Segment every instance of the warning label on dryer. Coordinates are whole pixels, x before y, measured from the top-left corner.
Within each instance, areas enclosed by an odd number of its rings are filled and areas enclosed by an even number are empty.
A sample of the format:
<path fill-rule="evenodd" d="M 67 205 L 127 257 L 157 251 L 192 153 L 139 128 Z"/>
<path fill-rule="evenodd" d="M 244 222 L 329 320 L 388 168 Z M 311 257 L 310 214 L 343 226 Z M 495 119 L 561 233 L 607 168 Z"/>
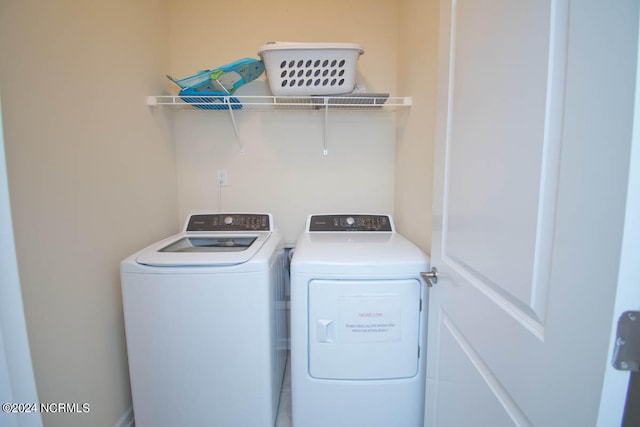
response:
<path fill-rule="evenodd" d="M 383 296 L 344 296 L 340 298 L 340 342 L 345 343 L 371 343 L 401 341 L 401 325 L 402 301 L 400 295 L 385 295 Z"/>

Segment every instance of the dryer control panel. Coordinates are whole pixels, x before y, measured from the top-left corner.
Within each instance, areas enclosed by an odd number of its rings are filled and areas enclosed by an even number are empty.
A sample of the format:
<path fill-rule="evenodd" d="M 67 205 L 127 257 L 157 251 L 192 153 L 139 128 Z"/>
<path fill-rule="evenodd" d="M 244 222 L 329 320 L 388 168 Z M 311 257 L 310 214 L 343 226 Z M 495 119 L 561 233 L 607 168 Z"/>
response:
<path fill-rule="evenodd" d="M 335 214 L 337 215 L 313 215 L 310 217 L 308 231 L 311 232 L 389 232 L 393 231 L 391 218 L 387 215 Z"/>
<path fill-rule="evenodd" d="M 201 231 L 207 232 L 226 231 L 271 231 L 271 226 L 270 215 L 266 214 L 250 214 L 228 213 L 219 213 L 215 214 L 195 214 L 190 216 L 186 229 L 187 232 Z"/>

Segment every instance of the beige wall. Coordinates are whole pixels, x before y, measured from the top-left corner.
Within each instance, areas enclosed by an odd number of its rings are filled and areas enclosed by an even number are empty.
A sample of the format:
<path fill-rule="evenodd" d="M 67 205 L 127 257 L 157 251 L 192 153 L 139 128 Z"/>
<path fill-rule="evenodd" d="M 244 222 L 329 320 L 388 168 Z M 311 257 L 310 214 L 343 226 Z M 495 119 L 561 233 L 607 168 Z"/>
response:
<path fill-rule="evenodd" d="M 413 95 L 413 104 L 407 117 L 398 128 L 396 151 L 394 201 L 394 217 L 398 230 L 409 238 L 427 253 L 431 252 L 431 207 L 433 180 L 433 155 L 435 139 L 436 98 L 437 76 L 439 1 L 402 0 L 400 10 L 400 41 L 398 51 L 398 91 Z"/>
<path fill-rule="evenodd" d="M 112 426 L 130 404 L 119 276 L 119 261 L 135 250 L 178 229 L 174 147 L 162 121 L 151 115 L 143 97 L 160 90 L 164 84 L 163 72 L 168 66 L 167 9 L 161 0 L 121 1 L 23 1 L 1 0 L 0 11 L 0 76 L 8 175 L 20 277 L 37 390 L 41 402 L 88 402 L 91 410 L 88 415 L 44 415 L 45 426 Z"/>
<path fill-rule="evenodd" d="M 220 65 L 242 57 L 257 57 L 257 51 L 267 41 L 346 42 L 362 44 L 366 52 L 359 60 L 358 66 L 366 85 L 379 91 L 396 93 L 396 69 L 398 33 L 398 0 L 332 0 L 316 1 L 282 0 L 269 1 L 241 0 L 230 2 L 203 0 L 171 0 L 170 38 L 171 50 L 171 72 L 177 76 L 187 76 L 195 71 Z"/>
<path fill-rule="evenodd" d="M 350 211 L 392 213 L 393 207 L 394 154 L 394 123 L 392 113 L 368 115 L 350 113 L 330 115 L 328 155 L 323 155 L 322 112 L 298 113 L 239 113 L 237 119 L 246 153 L 240 155 L 227 114 L 213 116 L 209 113 L 185 113 L 175 114 L 174 130 L 176 145 L 179 184 L 180 216 L 184 217 L 189 211 L 253 211 L 273 213 L 276 225 L 282 230 L 287 244 L 293 244 L 304 228 L 307 215 L 313 213 Z M 215 181 L 217 169 L 228 170 L 229 185 L 220 189 Z"/>
<path fill-rule="evenodd" d="M 261 113 L 240 111 L 235 114 L 245 154 L 240 154 L 229 116 L 226 112 L 187 112 L 174 114 L 174 137 L 176 142 L 180 216 L 184 217 L 190 211 L 218 210 L 271 212 L 289 244 L 293 244 L 304 227 L 307 214 L 344 211 L 393 213 L 395 138 L 395 118 L 393 112 L 358 113 L 341 111 L 329 113 L 327 139 L 328 156 L 323 155 L 323 132 L 324 116 L 322 111 L 300 113 L 287 111 Z M 184 78 L 198 70 L 215 67 L 243 57 L 258 58 L 257 52 L 268 40 L 359 43 L 366 52 L 359 58 L 357 83 L 370 92 L 383 92 L 397 95 L 396 78 L 399 3 L 395 0 L 328 0 L 321 2 L 304 2 L 289 0 L 266 2 L 243 0 L 233 3 L 233 9 L 208 0 L 174 0 L 171 9 L 171 75 Z M 236 94 L 270 94 L 264 74 L 260 79 L 241 88 Z M 216 173 L 220 168 L 228 171 L 229 185 L 220 190 L 216 182 Z M 212 16 L 231 14 L 241 11 L 241 18 L 212 20 Z M 166 88 L 175 94 L 176 86 Z"/>
<path fill-rule="evenodd" d="M 302 228 L 306 213 L 335 210 L 386 211 L 394 214 L 399 229 L 427 251 L 429 247 L 437 14 L 437 0 L 330 0 L 322 2 L 240 0 L 234 3 L 201 0 L 29 1 L 0 0 L 0 79 L 11 202 L 28 333 L 40 401 L 90 402 L 90 415 L 45 415 L 45 426 L 112 426 L 130 404 L 119 280 L 119 261 L 134 251 L 177 230 L 187 211 L 205 209 L 263 210 L 273 212 L 291 242 Z M 358 60 L 359 80 L 368 90 L 415 97 L 412 109 L 393 114 L 330 114 L 328 157 L 322 155 L 322 120 L 312 112 L 262 113 L 237 117 L 246 153 L 239 155 L 228 116 L 209 112 L 177 112 L 145 107 L 144 96 L 173 90 L 163 74 L 170 73 L 180 77 L 243 57 L 255 57 L 260 46 L 270 40 L 345 42 L 361 43 L 367 52 Z M 228 169 L 230 185 L 223 189 L 221 207 L 214 174 L 218 168 Z M 267 92 L 264 80 L 242 90 Z"/>

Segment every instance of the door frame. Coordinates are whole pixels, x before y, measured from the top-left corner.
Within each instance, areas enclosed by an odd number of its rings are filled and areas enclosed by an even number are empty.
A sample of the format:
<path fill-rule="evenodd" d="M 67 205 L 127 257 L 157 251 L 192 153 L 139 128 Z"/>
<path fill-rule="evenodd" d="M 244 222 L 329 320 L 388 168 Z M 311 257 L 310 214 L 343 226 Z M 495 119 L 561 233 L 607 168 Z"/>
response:
<path fill-rule="evenodd" d="M 0 397 L 2 402 L 25 403 L 38 403 L 38 399 L 30 352 L 18 270 L 10 208 L 9 194 L 2 122 L 1 99 L 0 102 L 0 378 L 7 380 L 0 381 Z M 42 421 L 40 413 L 18 414 L 1 413 L 0 417 L 3 422 L 8 421 L 8 426 L 33 427 L 42 427 Z"/>
<path fill-rule="evenodd" d="M 626 310 L 640 310 L 640 271 L 637 267 L 637 256 L 640 251 L 640 78 L 639 74 L 640 66 L 640 31 L 638 37 L 638 46 L 636 62 L 636 79 L 633 124 L 625 214 L 625 218 L 620 257 L 620 264 L 617 281 L 617 291 L 611 328 L 611 335 L 608 354 L 612 357 L 616 340 L 617 326 L 617 321 Z M 629 372 L 615 370 L 610 362 L 605 371 L 605 376 L 602 391 L 597 427 L 611 426 L 611 419 L 618 419 L 622 422 L 628 392 L 628 387 L 630 376 Z M 624 388 L 627 392 L 623 393 Z"/>

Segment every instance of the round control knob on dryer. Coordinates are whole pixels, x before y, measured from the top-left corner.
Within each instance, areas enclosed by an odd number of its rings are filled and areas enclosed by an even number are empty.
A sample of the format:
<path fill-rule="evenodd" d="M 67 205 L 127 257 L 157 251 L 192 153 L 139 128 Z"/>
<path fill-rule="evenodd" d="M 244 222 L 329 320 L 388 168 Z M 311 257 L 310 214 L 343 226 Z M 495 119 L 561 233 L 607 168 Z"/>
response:
<path fill-rule="evenodd" d="M 346 220 L 347 225 L 351 226 L 352 225 L 355 223 L 355 219 L 352 217 L 348 217 Z"/>
<path fill-rule="evenodd" d="M 224 219 L 224 223 L 227 225 L 229 225 L 233 224 L 233 217 L 231 216 L 226 216 Z"/>

